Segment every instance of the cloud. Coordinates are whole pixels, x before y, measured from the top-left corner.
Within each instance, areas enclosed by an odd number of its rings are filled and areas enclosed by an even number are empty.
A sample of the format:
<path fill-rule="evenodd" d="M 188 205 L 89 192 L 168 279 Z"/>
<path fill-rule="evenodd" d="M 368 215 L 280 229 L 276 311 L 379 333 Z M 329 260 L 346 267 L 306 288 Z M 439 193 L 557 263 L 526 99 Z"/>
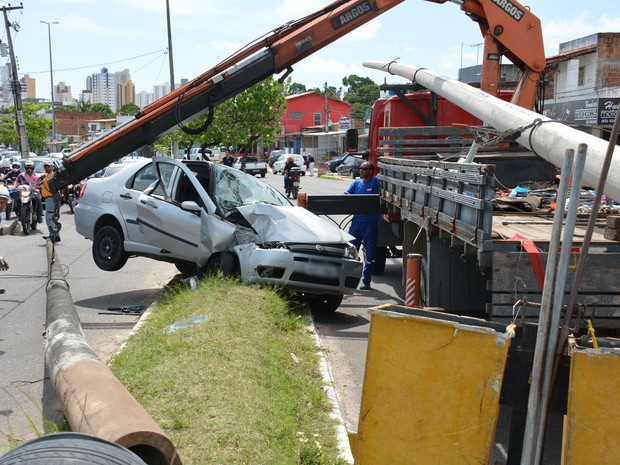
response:
<path fill-rule="evenodd" d="M 548 56 L 556 55 L 559 51 L 559 44 L 570 41 L 600 32 L 612 32 L 620 30 L 620 16 L 611 16 L 604 14 L 597 18 L 588 10 L 584 9 L 576 16 L 569 18 L 562 18 L 560 17 L 547 19 L 541 18 L 543 26 L 543 35 L 545 46 L 545 54 Z"/>

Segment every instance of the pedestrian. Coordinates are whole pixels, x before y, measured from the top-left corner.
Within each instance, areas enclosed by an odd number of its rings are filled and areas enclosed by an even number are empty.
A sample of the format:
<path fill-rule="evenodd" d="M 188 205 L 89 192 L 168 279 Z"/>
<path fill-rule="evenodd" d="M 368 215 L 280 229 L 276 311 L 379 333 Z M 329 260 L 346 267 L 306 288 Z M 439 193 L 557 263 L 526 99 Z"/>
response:
<path fill-rule="evenodd" d="M 42 175 L 40 187 L 42 198 L 45 204 L 45 217 L 48 230 L 48 235 L 42 237 L 45 239 L 50 239 L 55 242 L 60 242 L 59 230 L 57 222 L 53 219 L 56 212 L 56 205 L 59 205 L 60 201 L 60 195 L 51 163 L 45 161 L 44 166 L 45 173 Z"/>
<path fill-rule="evenodd" d="M 10 200 L 9 190 L 4 186 L 0 185 L 0 222 L 1 220 L 1 215 L 4 211 Z M 9 268 L 8 262 L 0 255 L 0 271 L 7 271 Z M 4 289 L 0 289 L 0 294 L 3 294 L 7 291 Z M 4 229 L 0 227 L 0 231 L 4 234 Z M 13 223 L 19 225 L 16 219 Z"/>
<path fill-rule="evenodd" d="M 315 161 L 314 157 L 310 154 L 308 157 L 308 162 L 309 176 L 313 178 L 314 174 Z"/>
<path fill-rule="evenodd" d="M 222 159 L 222 163 L 227 166 L 232 167 L 234 163 L 234 157 L 232 157 L 232 156 L 229 149 L 226 149 L 224 158 Z"/>
<path fill-rule="evenodd" d="M 379 214 L 355 214 L 352 219 L 350 227 L 348 232 L 355 237 L 353 244 L 359 252 L 360 245 L 364 245 L 364 261 L 362 277 L 362 285 L 359 289 L 366 290 L 371 290 L 371 279 L 374 266 L 378 234 L 378 223 L 380 218 Z M 366 195 L 379 193 L 379 184 L 378 180 L 374 175 L 374 165 L 369 162 L 363 162 L 360 168 L 360 178 L 353 181 L 346 191 L 345 194 L 361 194 Z"/>

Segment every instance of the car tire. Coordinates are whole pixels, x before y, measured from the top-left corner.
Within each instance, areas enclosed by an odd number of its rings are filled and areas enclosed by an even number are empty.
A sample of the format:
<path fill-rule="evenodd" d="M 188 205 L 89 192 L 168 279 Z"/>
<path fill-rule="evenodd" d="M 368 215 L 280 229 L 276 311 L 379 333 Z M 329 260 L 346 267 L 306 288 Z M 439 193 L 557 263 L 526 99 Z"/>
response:
<path fill-rule="evenodd" d="M 355 179 L 355 175 L 353 170 L 351 170 L 350 173 L 350 177 L 353 179 Z"/>
<path fill-rule="evenodd" d="M 177 269 L 182 275 L 189 276 L 195 273 L 196 271 L 196 264 L 191 262 L 179 261 L 181 262 L 175 262 L 175 266 Z"/>
<path fill-rule="evenodd" d="M 308 302 L 311 310 L 316 313 L 332 313 L 336 311 L 339 307 L 343 299 L 343 295 L 338 295 L 327 294 L 311 297 Z"/>
<path fill-rule="evenodd" d="M 124 250 L 122 233 L 117 227 L 110 225 L 106 225 L 99 229 L 95 235 L 92 247 L 92 253 L 94 261 L 99 268 L 105 271 L 115 271 L 119 270 L 124 266 L 128 259 L 128 255 Z"/>
<path fill-rule="evenodd" d="M 234 254 L 230 252 L 220 252 L 212 255 L 209 259 L 203 270 L 203 274 L 210 276 L 214 275 L 219 271 L 225 277 L 233 276 L 238 273 L 238 269 Z"/>
<path fill-rule="evenodd" d="M 261 175 L 261 178 L 265 178 L 266 174 L 267 173 L 261 173 L 260 177 Z"/>

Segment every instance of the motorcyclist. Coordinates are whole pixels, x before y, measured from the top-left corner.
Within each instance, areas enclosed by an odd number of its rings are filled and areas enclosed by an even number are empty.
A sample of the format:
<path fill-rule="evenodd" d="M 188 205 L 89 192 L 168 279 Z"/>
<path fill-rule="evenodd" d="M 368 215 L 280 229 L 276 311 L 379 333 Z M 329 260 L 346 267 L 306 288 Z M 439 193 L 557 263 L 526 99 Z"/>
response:
<path fill-rule="evenodd" d="M 14 161 L 11 166 L 11 170 L 7 172 L 4 176 L 4 180 L 7 186 L 8 187 L 12 187 L 20 173 L 20 163 L 16 161 Z"/>
<path fill-rule="evenodd" d="M 290 173 L 291 169 L 297 167 L 294 157 L 293 158 L 292 156 L 287 158 L 286 162 L 283 169 L 284 179 L 284 187 L 286 194 L 287 192 L 288 194 Z"/>
<path fill-rule="evenodd" d="M 34 190 L 33 200 L 35 201 L 35 206 L 37 214 L 37 219 L 39 223 L 42 223 L 43 216 L 41 196 L 39 187 L 40 181 L 40 177 L 34 170 L 34 163 L 31 159 L 24 162 L 25 172 L 19 174 L 16 180 L 16 185 L 30 185 Z"/>
<path fill-rule="evenodd" d="M 49 162 L 45 162 L 44 165 L 45 172 L 41 178 L 41 183 L 40 187 L 41 191 L 41 195 L 45 202 L 46 214 L 45 216 L 49 234 L 43 237 L 45 239 L 50 239 L 56 242 L 60 242 L 59 227 L 54 220 L 56 205 L 60 203 L 60 195 L 53 171 L 53 165 Z"/>

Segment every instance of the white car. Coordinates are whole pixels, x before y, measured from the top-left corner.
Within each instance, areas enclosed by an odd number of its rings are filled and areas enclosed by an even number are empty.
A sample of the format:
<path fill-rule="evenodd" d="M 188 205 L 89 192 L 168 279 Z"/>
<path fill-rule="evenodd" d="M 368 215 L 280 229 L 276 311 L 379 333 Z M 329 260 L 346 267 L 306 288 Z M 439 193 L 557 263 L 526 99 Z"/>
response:
<path fill-rule="evenodd" d="M 278 286 L 300 294 L 317 311 L 335 311 L 345 295 L 353 293 L 359 283 L 362 266 L 354 246 L 349 242 L 354 238 L 330 222 L 301 207 L 294 206 L 277 190 L 254 177 L 224 165 L 201 161 L 181 161 L 170 158 L 156 158 L 151 162 L 139 161 L 106 178 L 95 178 L 87 180 L 75 212 L 76 232 L 93 241 L 92 254 L 97 267 L 107 271 L 120 270 L 131 256 L 143 256 L 175 263 L 180 271 L 186 273 L 211 273 L 220 269 L 225 275 L 238 273 L 244 283 L 257 283 Z"/>
<path fill-rule="evenodd" d="M 272 167 L 273 174 L 276 174 L 280 172 L 283 174 L 283 170 L 287 159 L 292 156 L 295 160 L 295 164 L 301 171 L 303 177 L 306 173 L 306 168 L 305 161 L 302 155 L 298 154 L 281 154 L 277 160 L 274 163 Z"/>

